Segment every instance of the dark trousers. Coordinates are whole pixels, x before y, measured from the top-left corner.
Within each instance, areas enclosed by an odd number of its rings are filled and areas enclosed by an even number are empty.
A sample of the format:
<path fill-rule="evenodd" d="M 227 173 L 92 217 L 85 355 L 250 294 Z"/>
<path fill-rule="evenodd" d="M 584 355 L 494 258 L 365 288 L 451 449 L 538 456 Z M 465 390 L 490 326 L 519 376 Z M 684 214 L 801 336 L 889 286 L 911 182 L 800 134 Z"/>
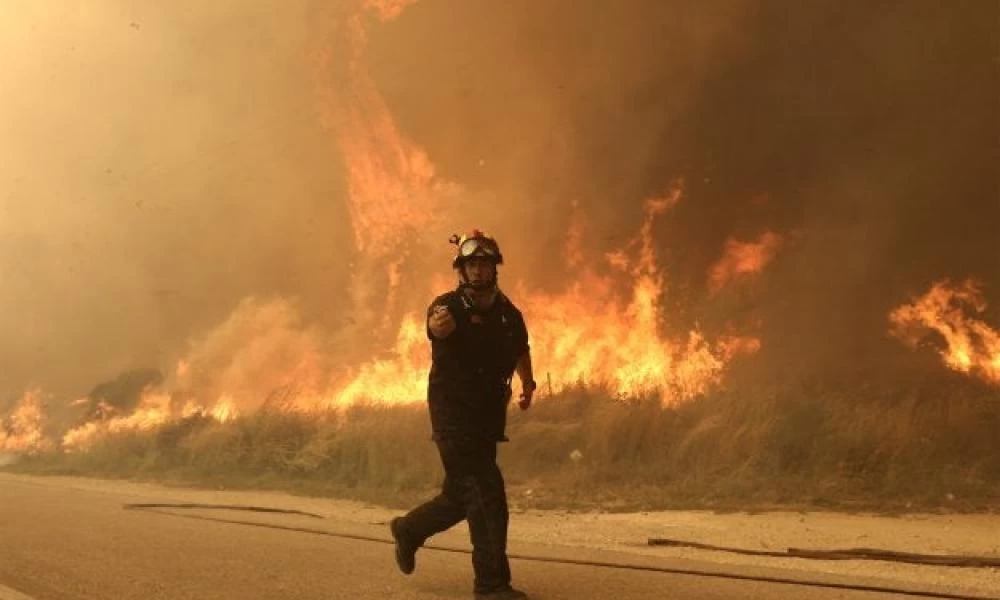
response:
<path fill-rule="evenodd" d="M 511 575 L 506 550 L 509 516 L 504 481 L 496 462 L 497 444 L 492 441 L 461 439 L 443 439 L 436 442 L 445 472 L 445 477 L 441 493 L 433 499 L 414 509 L 402 518 L 402 530 L 413 544 L 422 545 L 429 537 L 446 530 L 467 519 L 473 548 L 472 559 L 475 578 L 475 591 L 479 593 L 502 589 L 510 584 Z"/>

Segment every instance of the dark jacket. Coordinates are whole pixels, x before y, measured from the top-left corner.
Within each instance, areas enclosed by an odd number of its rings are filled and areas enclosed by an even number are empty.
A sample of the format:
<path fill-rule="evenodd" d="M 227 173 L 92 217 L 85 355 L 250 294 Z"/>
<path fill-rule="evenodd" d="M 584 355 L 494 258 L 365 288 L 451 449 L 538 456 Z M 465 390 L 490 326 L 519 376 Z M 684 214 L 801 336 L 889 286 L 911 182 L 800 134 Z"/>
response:
<path fill-rule="evenodd" d="M 488 310 L 480 310 L 459 289 L 442 295 L 435 299 L 428 308 L 428 318 L 439 305 L 447 306 L 456 321 L 456 328 L 446 339 L 438 340 L 427 331 L 432 347 L 432 364 L 429 377 L 428 398 L 434 438 L 465 437 L 500 441 L 505 439 L 506 410 L 511 394 L 510 381 L 519 358 L 529 350 L 528 335 L 522 314 L 506 296 L 499 292 L 493 305 Z"/>

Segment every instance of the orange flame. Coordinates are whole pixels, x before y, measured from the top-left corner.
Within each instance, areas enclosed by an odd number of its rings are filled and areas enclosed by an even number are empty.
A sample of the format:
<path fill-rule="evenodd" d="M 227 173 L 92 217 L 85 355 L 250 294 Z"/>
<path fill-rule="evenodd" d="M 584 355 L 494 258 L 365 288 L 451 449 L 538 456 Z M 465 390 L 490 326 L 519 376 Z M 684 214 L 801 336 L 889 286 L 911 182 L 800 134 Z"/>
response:
<path fill-rule="evenodd" d="M 338 24 L 338 35 L 326 41 L 317 65 L 317 79 L 324 125 L 336 134 L 347 176 L 348 205 L 357 253 L 352 268 L 352 286 L 353 318 L 360 332 L 380 338 L 392 331 L 391 317 L 397 317 L 402 312 L 396 303 L 407 300 L 398 294 L 403 257 L 407 254 L 407 242 L 415 238 L 413 232 L 426 230 L 435 220 L 441 201 L 458 193 L 459 187 L 436 176 L 434 167 L 425 151 L 400 133 L 369 71 L 366 55 L 367 35 L 365 16 L 373 10 L 382 21 L 392 20 L 416 0 L 353 0 L 344 21 Z M 383 310 L 373 310 L 377 304 Z"/>
<path fill-rule="evenodd" d="M 213 418 L 221 423 L 231 421 L 239 416 L 239 411 L 234 401 L 230 396 L 226 395 L 219 399 L 219 400 L 209 413 Z"/>
<path fill-rule="evenodd" d="M 963 373 L 973 374 L 990 383 L 1000 385 L 1000 333 L 983 321 L 967 316 L 966 311 L 970 309 L 975 313 L 985 313 L 987 304 L 979 283 L 971 279 L 957 284 L 945 279 L 933 284 L 929 291 L 909 304 L 902 305 L 891 312 L 892 334 L 913 346 L 931 333 L 936 333 L 944 339 L 946 347 L 939 351 L 946 365 L 950 368 Z"/>
<path fill-rule="evenodd" d="M 771 232 L 765 232 L 754 242 L 741 242 L 731 237 L 726 241 L 723 257 L 710 269 L 709 280 L 710 291 L 716 292 L 730 282 L 738 278 L 747 278 L 760 273 L 765 266 L 771 262 L 783 244 L 783 237 Z"/>
<path fill-rule="evenodd" d="M 171 418 L 169 395 L 149 393 L 143 397 L 138 406 L 132 413 L 124 416 L 113 416 L 114 408 L 106 405 L 102 412 L 107 418 L 97 421 L 91 421 L 68 431 L 63 435 L 61 443 L 64 451 L 73 452 L 86 450 L 98 440 L 108 435 L 129 431 L 146 431 L 168 422 Z"/>
<path fill-rule="evenodd" d="M 325 124 L 336 132 L 347 172 L 349 204 L 357 251 L 382 259 L 396 249 L 406 230 L 424 226 L 432 220 L 435 206 L 435 193 L 451 189 L 451 185 L 436 179 L 434 167 L 424 151 L 400 133 L 369 72 L 365 53 L 367 37 L 363 16 L 373 9 L 383 21 L 394 19 L 414 0 L 361 0 L 345 20 L 344 35 L 336 40 L 346 44 L 345 48 L 326 47 L 319 64 L 319 78 Z M 344 63 L 332 60 L 335 55 L 348 57 Z M 330 85 L 331 75 L 341 84 L 335 88 Z"/>
<path fill-rule="evenodd" d="M 164 389 L 146 389 L 135 410 L 125 413 L 103 401 L 97 404 L 96 419 L 69 430 L 62 436 L 61 447 L 68 452 L 85 451 L 98 442 L 117 433 L 149 430 L 177 419 L 200 415 L 222 423 L 231 421 L 272 401 L 281 390 L 291 390 L 286 398 L 276 398 L 277 409 L 289 410 L 314 408 L 323 402 L 326 368 L 320 348 L 325 342 L 318 330 L 303 324 L 293 304 L 280 299 L 264 300 L 249 298 L 242 301 L 227 319 L 192 343 L 188 353 L 176 366 Z M 175 402 L 184 406 L 175 409 Z"/>
<path fill-rule="evenodd" d="M 408 316 L 404 320 L 400 328 L 390 359 L 373 361 L 361 366 L 356 375 L 341 389 L 333 394 L 332 406 L 345 406 L 364 401 L 374 401 L 385 404 L 398 404 L 414 402 L 422 399 L 425 395 L 429 364 L 429 350 L 424 321 L 414 316 Z"/>
<path fill-rule="evenodd" d="M 662 328 L 660 302 L 664 292 L 664 277 L 657 263 L 653 233 L 656 218 L 681 200 L 682 188 L 678 185 L 666 195 L 646 201 L 646 218 L 636 238 L 625 248 L 606 255 L 609 266 L 623 273 L 633 282 L 624 296 L 619 293 L 614 278 L 588 270 L 566 291 L 559 295 L 526 294 L 522 305 L 531 331 L 533 352 L 538 369 L 554 378 L 553 390 L 571 384 L 604 385 L 622 397 L 658 392 L 665 403 L 674 403 L 706 391 L 719 383 L 727 361 L 735 354 L 755 352 L 760 343 L 750 338 L 722 340 L 713 347 L 696 328 L 677 339 L 664 339 L 659 332 Z"/>
<path fill-rule="evenodd" d="M 661 338 L 660 305 L 665 281 L 657 262 L 653 233 L 656 218 L 681 200 L 681 188 L 677 186 L 664 196 L 646 201 L 646 218 L 636 238 L 624 248 L 605 257 L 611 269 L 632 282 L 623 295 L 615 284 L 616 277 L 587 270 L 562 294 L 531 293 L 521 284 L 517 296 L 529 327 L 537 372 L 551 374 L 546 378 L 553 391 L 575 384 L 606 386 L 622 397 L 658 392 L 665 403 L 674 403 L 704 392 L 719 384 L 727 363 L 734 355 L 756 352 L 760 342 L 753 338 L 730 337 L 711 344 L 697 328 L 675 339 Z M 426 341 L 423 319 L 413 315 L 404 322 L 392 357 L 370 362 L 336 396 L 336 405 L 370 398 L 395 403 L 420 401 L 425 393 L 427 365 Z M 578 251 L 572 235 L 569 248 Z"/>
<path fill-rule="evenodd" d="M 14 410 L 4 419 L 0 419 L 0 450 L 21 454 L 35 454 L 53 449 L 53 441 L 45 435 L 43 431 L 46 420 L 41 399 L 41 390 L 33 389 L 25 393 Z"/>

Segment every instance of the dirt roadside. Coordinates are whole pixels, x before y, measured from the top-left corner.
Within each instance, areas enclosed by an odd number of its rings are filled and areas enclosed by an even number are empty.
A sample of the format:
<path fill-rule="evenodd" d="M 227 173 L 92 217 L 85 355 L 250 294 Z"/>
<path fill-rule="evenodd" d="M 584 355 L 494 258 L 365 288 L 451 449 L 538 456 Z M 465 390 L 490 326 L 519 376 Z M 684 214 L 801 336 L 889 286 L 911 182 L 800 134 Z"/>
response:
<path fill-rule="evenodd" d="M 914 514 L 897 517 L 826 512 L 713 513 L 706 511 L 670 511 L 635 513 L 576 512 L 553 510 L 513 510 L 510 529 L 511 546 L 521 543 L 602 550 L 673 559 L 686 559 L 721 565 L 774 568 L 798 572 L 881 579 L 910 589 L 943 588 L 973 595 L 1000 598 L 1000 569 L 942 567 L 859 560 L 836 561 L 748 556 L 699 549 L 652 547 L 645 542 L 652 536 L 756 550 L 782 551 L 787 547 L 825 549 L 861 547 L 930 554 L 953 554 L 1000 557 L 1000 515 L 948 515 Z M 348 500 L 296 496 L 281 492 L 216 490 L 170 487 L 155 484 L 58 476 L 35 477 L 0 472 L 0 486 L 5 479 L 30 480 L 33 484 L 121 496 L 124 502 L 182 502 L 255 505 L 315 512 L 350 526 L 382 524 L 400 511 Z M 447 538 L 452 542 L 464 539 L 464 532 L 452 531 Z"/>

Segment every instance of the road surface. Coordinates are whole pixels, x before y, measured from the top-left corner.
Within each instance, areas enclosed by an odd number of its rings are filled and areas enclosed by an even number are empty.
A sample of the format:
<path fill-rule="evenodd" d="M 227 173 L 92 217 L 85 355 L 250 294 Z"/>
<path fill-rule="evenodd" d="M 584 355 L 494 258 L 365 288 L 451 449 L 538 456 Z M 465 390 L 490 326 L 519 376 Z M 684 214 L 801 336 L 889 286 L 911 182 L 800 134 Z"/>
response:
<path fill-rule="evenodd" d="M 428 549 L 419 552 L 417 573 L 408 577 L 396 572 L 390 545 L 379 542 L 205 520 L 196 517 L 233 519 L 283 527 L 298 527 L 387 539 L 386 526 L 379 524 L 362 525 L 296 516 L 237 513 L 233 511 L 180 511 L 168 514 L 123 509 L 122 504 L 148 500 L 112 490 L 86 490 L 63 485 L 56 480 L 0 474 L 0 600 L 180 599 L 386 599 L 415 600 L 472 598 L 469 555 Z M 727 600 L 741 598 L 843 600 L 903 599 L 911 596 L 720 578 L 519 560 L 511 561 L 517 584 L 537 600 L 616 599 Z M 522 546 L 511 550 L 523 554 L 671 567 L 667 561 L 566 548 Z M 689 569 L 697 567 L 689 562 L 674 567 Z"/>

